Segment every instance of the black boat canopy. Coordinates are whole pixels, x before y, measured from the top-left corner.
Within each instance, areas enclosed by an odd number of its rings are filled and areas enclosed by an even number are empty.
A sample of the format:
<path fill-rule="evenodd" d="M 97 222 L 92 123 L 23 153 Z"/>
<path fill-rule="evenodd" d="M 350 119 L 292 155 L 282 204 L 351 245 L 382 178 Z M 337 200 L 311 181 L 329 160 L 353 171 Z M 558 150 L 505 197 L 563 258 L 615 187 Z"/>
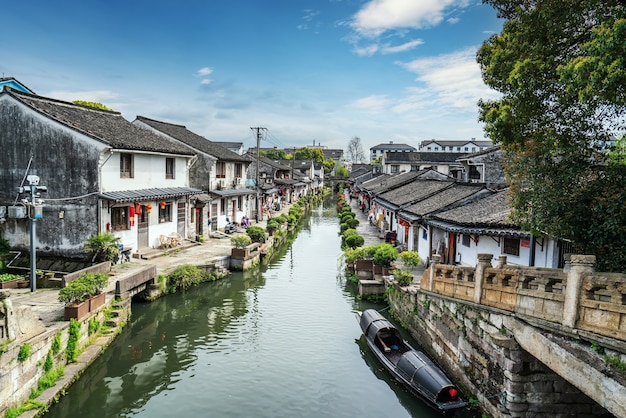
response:
<path fill-rule="evenodd" d="M 435 400 L 439 394 L 443 389 L 454 386 L 443 373 L 424 353 L 416 351 L 408 351 L 402 355 L 397 364 L 398 370 L 413 384 L 421 387 L 423 391 L 429 394 Z"/>

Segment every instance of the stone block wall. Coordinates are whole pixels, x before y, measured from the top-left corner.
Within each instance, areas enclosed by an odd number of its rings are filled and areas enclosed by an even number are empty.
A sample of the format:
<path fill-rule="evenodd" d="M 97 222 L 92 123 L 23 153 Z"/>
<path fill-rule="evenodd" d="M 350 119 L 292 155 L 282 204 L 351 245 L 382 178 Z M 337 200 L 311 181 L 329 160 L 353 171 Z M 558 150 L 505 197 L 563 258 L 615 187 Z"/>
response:
<path fill-rule="evenodd" d="M 592 417 L 606 412 L 588 397 L 548 368 L 540 361 L 521 348 L 506 326 L 512 315 L 503 311 L 466 301 L 458 300 L 414 288 L 403 288 L 391 283 L 387 293 L 392 311 L 420 344 L 422 348 L 464 392 L 465 397 L 478 400 L 482 409 L 492 417 L 522 417 L 555 416 L 564 411 L 578 417 Z"/>

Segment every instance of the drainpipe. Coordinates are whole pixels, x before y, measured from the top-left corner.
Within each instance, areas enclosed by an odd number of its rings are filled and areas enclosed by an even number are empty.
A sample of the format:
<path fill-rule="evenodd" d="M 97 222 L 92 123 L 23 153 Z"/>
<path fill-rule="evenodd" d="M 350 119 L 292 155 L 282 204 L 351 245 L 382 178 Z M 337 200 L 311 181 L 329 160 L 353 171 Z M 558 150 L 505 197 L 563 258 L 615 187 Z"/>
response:
<path fill-rule="evenodd" d="M 535 266 L 535 254 L 536 250 L 535 249 L 536 243 L 536 239 L 534 235 L 531 235 L 530 242 L 530 249 L 529 262 L 529 266 L 531 267 Z"/>

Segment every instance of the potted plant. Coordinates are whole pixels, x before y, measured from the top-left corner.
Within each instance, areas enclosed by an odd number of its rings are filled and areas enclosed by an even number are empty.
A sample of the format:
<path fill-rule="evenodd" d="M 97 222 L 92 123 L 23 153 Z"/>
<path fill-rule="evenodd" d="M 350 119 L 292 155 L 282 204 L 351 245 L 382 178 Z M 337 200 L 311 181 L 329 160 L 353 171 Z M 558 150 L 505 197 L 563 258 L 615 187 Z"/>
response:
<path fill-rule="evenodd" d="M 249 236 L 245 235 L 239 235 L 231 238 L 231 242 L 234 248 L 232 248 L 231 253 L 231 257 L 240 257 L 244 258 L 249 255 L 249 251 L 246 247 L 252 244 L 252 240 Z"/>
<path fill-rule="evenodd" d="M 80 319 L 90 312 L 103 305 L 106 299 L 106 295 L 102 293 L 108 281 L 108 275 L 101 273 L 84 273 L 70 282 L 63 288 L 59 292 L 58 300 L 65 304 L 65 321 L 73 318 Z"/>
<path fill-rule="evenodd" d="M 85 250 L 92 254 L 92 262 L 97 261 L 103 262 L 104 261 L 109 261 L 113 264 L 117 263 L 121 253 L 119 243 L 120 238 L 108 232 L 104 233 L 100 232 L 98 234 L 86 239 L 84 245 Z"/>
<path fill-rule="evenodd" d="M 18 286 L 18 282 L 24 279 L 20 276 L 15 274 L 6 273 L 2 273 L 4 274 L 0 274 L 0 289 L 17 288 Z"/>
<path fill-rule="evenodd" d="M 246 229 L 246 233 L 250 238 L 253 242 L 265 243 L 266 236 L 265 232 L 262 227 L 256 226 L 251 226 Z"/>
<path fill-rule="evenodd" d="M 392 264 L 398 257 L 398 252 L 391 244 L 385 243 L 377 245 L 375 251 L 373 255 L 373 261 L 375 266 L 379 266 L 381 269 L 381 275 L 388 275 L 391 269 Z"/>

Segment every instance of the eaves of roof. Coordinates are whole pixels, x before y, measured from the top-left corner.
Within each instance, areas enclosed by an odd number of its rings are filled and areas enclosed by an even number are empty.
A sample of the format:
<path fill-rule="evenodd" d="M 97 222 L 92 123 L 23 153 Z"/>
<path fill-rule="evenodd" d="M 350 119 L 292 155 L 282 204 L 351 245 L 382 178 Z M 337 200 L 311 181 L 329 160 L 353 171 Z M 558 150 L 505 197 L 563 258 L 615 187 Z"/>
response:
<path fill-rule="evenodd" d="M 256 194 L 256 190 L 246 189 L 248 188 L 244 188 L 240 189 L 233 189 L 211 190 L 210 193 L 221 197 L 227 197 L 236 196 L 251 195 Z"/>
<path fill-rule="evenodd" d="M 176 198 L 184 196 L 194 195 L 202 193 L 200 189 L 185 187 L 175 187 L 171 188 L 157 188 L 117 191 L 99 193 L 99 197 L 106 200 L 112 201 L 116 203 L 129 202 L 148 201 L 168 199 Z"/>
<path fill-rule="evenodd" d="M 424 223 L 431 226 L 450 232 L 465 234 L 489 236 L 499 236 L 526 239 L 531 237 L 530 233 L 513 228 L 482 227 L 478 226 L 466 226 L 444 222 L 437 220 L 425 220 Z"/>

